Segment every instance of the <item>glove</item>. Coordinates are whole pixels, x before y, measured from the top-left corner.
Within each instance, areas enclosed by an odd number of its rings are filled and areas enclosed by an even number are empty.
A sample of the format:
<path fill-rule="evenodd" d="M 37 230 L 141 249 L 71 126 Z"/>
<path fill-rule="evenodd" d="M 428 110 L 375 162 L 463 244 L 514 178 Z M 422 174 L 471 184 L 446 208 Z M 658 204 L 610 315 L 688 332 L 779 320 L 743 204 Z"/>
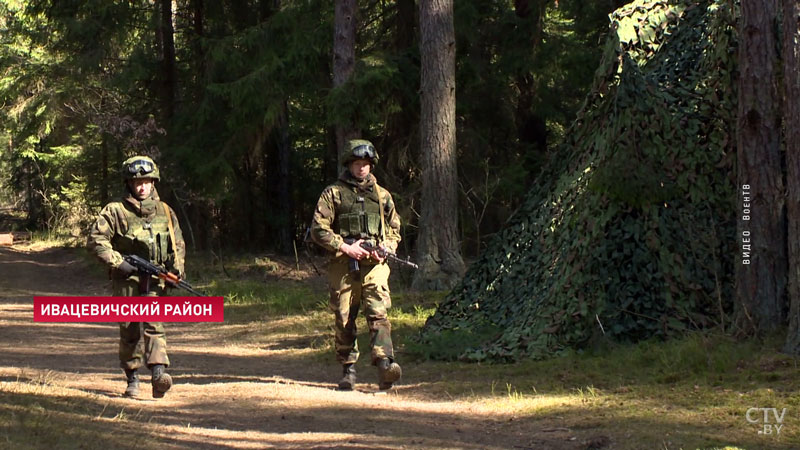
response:
<path fill-rule="evenodd" d="M 136 267 L 133 266 L 126 261 L 124 259 L 123 262 L 116 268 L 120 273 L 126 277 L 130 276 L 132 274 L 137 271 Z"/>
<path fill-rule="evenodd" d="M 182 272 L 177 269 L 173 267 L 173 268 L 168 269 L 168 272 L 178 277 L 178 278 L 182 278 Z"/>

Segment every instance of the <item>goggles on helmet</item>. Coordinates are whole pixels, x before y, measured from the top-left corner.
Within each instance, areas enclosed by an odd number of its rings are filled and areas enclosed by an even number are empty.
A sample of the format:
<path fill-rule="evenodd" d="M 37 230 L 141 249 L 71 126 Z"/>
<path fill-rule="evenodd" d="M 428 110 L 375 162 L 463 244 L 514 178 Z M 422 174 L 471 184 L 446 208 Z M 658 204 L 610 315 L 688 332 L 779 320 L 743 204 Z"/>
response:
<path fill-rule="evenodd" d="M 142 175 L 146 175 L 151 173 L 155 170 L 155 166 L 152 162 L 145 160 L 135 160 L 127 165 L 127 170 L 129 174 L 135 175 L 137 174 Z"/>
<path fill-rule="evenodd" d="M 353 148 L 352 153 L 354 156 L 360 159 L 368 159 L 375 160 L 376 154 L 374 146 L 367 144 L 363 144 Z"/>

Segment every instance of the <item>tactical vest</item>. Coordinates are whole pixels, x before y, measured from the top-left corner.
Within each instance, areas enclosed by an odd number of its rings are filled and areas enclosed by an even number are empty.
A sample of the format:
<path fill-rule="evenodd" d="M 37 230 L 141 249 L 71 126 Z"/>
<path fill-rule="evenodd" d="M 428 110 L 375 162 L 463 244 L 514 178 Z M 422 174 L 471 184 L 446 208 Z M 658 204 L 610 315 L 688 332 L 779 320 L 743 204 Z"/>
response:
<path fill-rule="evenodd" d="M 341 202 L 337 209 L 335 219 L 338 224 L 338 233 L 344 238 L 355 238 L 372 239 L 379 243 L 381 235 L 381 223 L 380 208 L 376 187 L 370 192 L 359 192 L 353 186 L 339 182 Z"/>
<path fill-rule="evenodd" d="M 156 213 L 148 218 L 139 216 L 136 212 L 131 210 L 129 205 L 123 202 L 122 207 L 125 217 L 125 223 L 120 226 L 121 233 L 117 233 L 112 239 L 112 246 L 122 254 L 135 254 L 152 262 L 169 268 L 174 266 L 174 246 L 171 242 L 167 216 L 162 202 L 156 201 Z"/>

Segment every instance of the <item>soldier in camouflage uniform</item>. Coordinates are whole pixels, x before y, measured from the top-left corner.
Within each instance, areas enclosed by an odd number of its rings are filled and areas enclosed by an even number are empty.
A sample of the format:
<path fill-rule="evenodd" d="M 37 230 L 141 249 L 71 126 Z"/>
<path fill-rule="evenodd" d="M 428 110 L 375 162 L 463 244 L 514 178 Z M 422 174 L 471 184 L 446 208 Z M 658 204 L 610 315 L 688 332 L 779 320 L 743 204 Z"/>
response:
<path fill-rule="evenodd" d="M 125 191 L 122 200 L 110 203 L 103 208 L 91 229 L 87 246 L 109 270 L 114 296 L 165 296 L 167 287 L 163 280 L 153 277 L 148 280 L 141 279 L 136 269 L 123 259 L 123 255 L 135 254 L 183 278 L 184 271 L 185 245 L 175 212 L 165 203 L 160 201 L 154 183 L 160 180 L 159 170 L 151 158 L 144 156 L 136 156 L 123 161 L 122 176 L 125 186 Z M 126 396 L 137 397 L 139 393 L 138 369 L 144 364 L 151 370 L 152 396 L 160 399 L 172 384 L 172 377 L 164 371 L 169 365 L 164 326 L 161 322 L 121 322 L 119 326 L 120 332 L 119 359 L 127 379 Z"/>
<path fill-rule="evenodd" d="M 390 193 L 378 185 L 371 170 L 379 159 L 374 147 L 368 140 L 349 140 L 349 153 L 343 164 L 346 168 L 337 181 L 322 192 L 315 211 L 311 228 L 311 237 L 317 244 L 332 252 L 332 257 L 327 267 L 330 290 L 330 306 L 335 316 L 335 347 L 337 360 L 343 367 L 343 376 L 338 385 L 341 390 L 352 390 L 356 381 L 355 364 L 359 356 L 356 340 L 356 318 L 362 306 L 370 333 L 372 364 L 378 367 L 379 389 L 389 389 L 402 373 L 400 366 L 394 360 L 390 323 L 387 317 L 387 310 L 391 305 L 388 281 L 390 270 L 380 253 L 367 251 L 359 245 L 364 241 L 394 253 L 400 241 L 400 220 Z M 353 271 L 352 260 L 358 261 L 359 271 Z"/>

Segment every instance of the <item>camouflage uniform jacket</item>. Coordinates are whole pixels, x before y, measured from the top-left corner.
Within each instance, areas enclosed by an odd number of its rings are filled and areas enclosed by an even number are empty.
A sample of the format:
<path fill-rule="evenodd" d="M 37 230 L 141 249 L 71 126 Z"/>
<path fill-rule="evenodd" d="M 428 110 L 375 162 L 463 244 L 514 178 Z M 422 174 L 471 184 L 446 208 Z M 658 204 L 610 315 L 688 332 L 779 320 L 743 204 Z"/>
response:
<path fill-rule="evenodd" d="M 160 200 L 157 192 L 154 186 L 151 197 L 142 201 L 138 200 L 129 193 L 119 201 L 109 203 L 101 211 L 90 231 L 87 246 L 99 260 L 112 269 L 117 268 L 123 261 L 123 254 L 135 254 L 167 269 L 176 269 L 182 278 L 184 274 L 185 245 L 176 215 L 172 209 Z M 174 244 L 170 235 L 167 214 L 170 213 L 175 239 Z"/>
<path fill-rule="evenodd" d="M 344 241 L 344 237 L 371 239 L 382 245 L 390 251 L 395 252 L 400 241 L 400 219 L 391 195 L 387 190 L 379 187 L 374 176 L 370 173 L 365 180 L 359 181 L 345 170 L 338 180 L 323 191 L 317 203 L 311 227 L 311 236 L 315 243 L 332 252 L 336 252 L 336 256 L 340 256 L 339 248 Z M 385 230 L 381 241 L 379 205 L 383 206 Z M 359 213 L 364 217 L 359 221 L 355 220 Z M 380 204 L 378 200 L 378 192 L 380 192 Z M 357 235 L 356 231 L 362 232 Z"/>

